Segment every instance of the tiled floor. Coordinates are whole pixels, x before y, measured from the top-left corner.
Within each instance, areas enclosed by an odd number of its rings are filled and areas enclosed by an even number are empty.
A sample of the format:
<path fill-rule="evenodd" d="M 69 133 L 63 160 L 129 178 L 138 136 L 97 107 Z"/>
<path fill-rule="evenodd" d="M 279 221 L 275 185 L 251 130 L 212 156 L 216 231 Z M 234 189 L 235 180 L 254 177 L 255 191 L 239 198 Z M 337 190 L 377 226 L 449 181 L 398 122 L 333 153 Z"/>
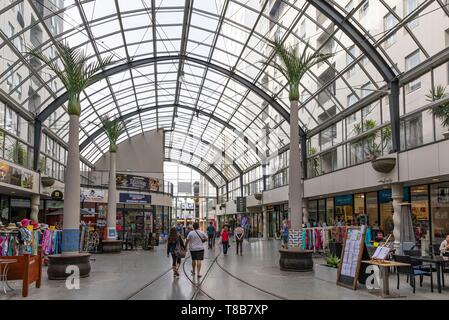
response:
<path fill-rule="evenodd" d="M 223 256 L 217 247 L 215 251 L 206 251 L 202 273 L 205 277 L 201 280 L 194 279 L 195 286 L 187 278 L 187 274 L 190 278 L 190 260 L 185 265 L 185 274 L 181 268 L 181 278 L 174 279 L 170 270 L 171 258 L 166 258 L 165 247 L 158 247 L 153 251 L 127 251 L 117 254 L 92 255 L 92 269 L 90 277 L 80 280 L 80 289 L 67 290 L 65 281 L 48 280 L 45 266 L 43 270 L 43 282 L 41 288 L 37 290 L 32 284 L 28 299 L 160 299 L 164 300 L 175 299 L 190 299 L 195 295 L 195 299 L 208 299 L 208 296 L 217 299 L 293 299 L 381 299 L 370 293 L 363 285 L 359 285 L 356 291 L 338 286 L 334 283 L 316 279 L 313 272 L 300 273 L 280 271 L 278 264 L 279 256 L 278 252 L 279 242 L 251 240 L 251 243 L 244 242 L 244 256 L 236 256 L 234 244 L 227 256 Z M 425 279 L 423 287 L 417 287 L 415 295 L 402 275 L 400 293 L 404 299 L 449 299 L 449 287 L 443 288 L 443 293 L 437 293 L 435 279 L 435 292 L 431 294 L 429 280 Z M 14 282 L 16 290 L 7 294 L 0 292 L 0 300 L 11 299 L 21 299 L 20 283 Z M 396 292 L 396 276 L 390 276 L 390 289 Z M 213 260 L 219 253 L 218 265 Z M 194 295 L 198 290 L 197 285 L 204 291 Z M 321 259 L 316 259 L 315 263 L 322 263 Z M 259 290 L 249 285 L 256 286 Z M 223 268 L 230 273 L 224 272 Z"/>

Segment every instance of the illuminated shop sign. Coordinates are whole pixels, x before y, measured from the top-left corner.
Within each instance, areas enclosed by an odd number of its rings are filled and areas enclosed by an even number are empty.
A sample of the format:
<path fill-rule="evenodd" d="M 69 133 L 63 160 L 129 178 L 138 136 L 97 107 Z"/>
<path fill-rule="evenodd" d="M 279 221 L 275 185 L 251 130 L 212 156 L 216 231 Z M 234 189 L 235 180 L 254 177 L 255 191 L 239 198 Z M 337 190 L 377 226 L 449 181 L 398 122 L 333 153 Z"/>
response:
<path fill-rule="evenodd" d="M 120 193 L 119 198 L 119 202 L 122 203 L 137 203 L 150 204 L 151 202 L 151 195 L 138 194 L 126 193 Z"/>

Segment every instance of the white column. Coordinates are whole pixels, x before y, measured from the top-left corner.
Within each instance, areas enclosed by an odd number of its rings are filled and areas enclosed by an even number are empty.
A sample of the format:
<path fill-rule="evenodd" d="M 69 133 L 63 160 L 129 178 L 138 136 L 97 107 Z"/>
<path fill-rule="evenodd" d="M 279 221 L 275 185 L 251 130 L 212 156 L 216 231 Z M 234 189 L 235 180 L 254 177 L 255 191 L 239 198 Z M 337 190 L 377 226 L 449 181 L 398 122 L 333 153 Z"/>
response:
<path fill-rule="evenodd" d="M 40 195 L 32 195 L 31 200 L 31 214 L 30 216 L 31 220 L 37 223 L 38 221 L 38 217 L 40 201 Z"/>
<path fill-rule="evenodd" d="M 400 249 L 400 240 L 401 218 L 401 205 L 399 204 L 403 202 L 403 185 L 400 183 L 396 183 L 391 185 L 392 191 L 393 216 L 394 230 L 393 228 L 394 243 L 394 247 L 397 253 Z"/>
<path fill-rule="evenodd" d="M 308 200 L 307 198 L 303 198 L 303 223 L 306 224 L 309 222 L 308 219 L 309 212 L 308 211 Z"/>
<path fill-rule="evenodd" d="M 291 228 L 295 230 L 301 229 L 302 225 L 302 198 L 303 194 L 302 190 L 301 179 L 300 151 L 299 144 L 300 144 L 298 118 L 298 101 L 290 101 L 290 144 L 289 167 L 289 219 L 291 222 Z"/>
<path fill-rule="evenodd" d="M 116 207 L 117 201 L 116 178 L 116 152 L 110 152 L 110 164 L 109 173 L 108 196 L 107 221 L 107 240 L 117 240 L 116 223 Z"/>
<path fill-rule="evenodd" d="M 268 240 L 268 216 L 267 209 L 265 205 L 262 206 L 263 222 L 263 240 Z"/>
<path fill-rule="evenodd" d="M 79 145 L 79 115 L 70 115 L 69 130 L 69 135 L 65 183 L 64 202 L 62 250 L 63 254 L 71 254 L 79 252 L 79 235 L 80 213 L 80 168 Z"/>

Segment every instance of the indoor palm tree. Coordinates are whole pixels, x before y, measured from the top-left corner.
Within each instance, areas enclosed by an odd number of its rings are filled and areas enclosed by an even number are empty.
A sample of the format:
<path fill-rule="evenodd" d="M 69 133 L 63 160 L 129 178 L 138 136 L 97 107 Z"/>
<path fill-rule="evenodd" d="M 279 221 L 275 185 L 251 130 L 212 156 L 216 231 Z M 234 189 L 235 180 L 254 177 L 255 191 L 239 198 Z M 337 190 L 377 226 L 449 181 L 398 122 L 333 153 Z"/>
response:
<path fill-rule="evenodd" d="M 291 225 L 293 229 L 301 229 L 303 220 L 302 205 L 303 189 L 302 191 L 301 176 L 300 153 L 299 146 L 298 105 L 300 96 L 299 91 L 300 82 L 303 77 L 313 66 L 330 58 L 332 54 L 324 54 L 314 51 L 311 52 L 308 43 L 300 54 L 298 46 L 285 46 L 282 42 L 277 39 L 274 42 L 274 50 L 276 55 L 279 59 L 279 63 L 273 60 L 266 62 L 267 65 L 271 66 L 280 72 L 286 78 L 289 89 L 290 111 L 290 146 L 289 169 L 289 206 Z"/>
<path fill-rule="evenodd" d="M 60 43 L 57 44 L 58 59 L 51 60 L 40 51 L 34 50 L 30 50 L 29 54 L 34 57 L 42 61 L 48 68 L 54 72 L 64 85 L 68 95 L 68 113 L 70 118 L 69 123 L 69 135 L 65 187 L 63 229 L 63 237 L 62 248 L 63 254 L 78 253 L 79 249 L 80 196 L 79 133 L 79 119 L 81 114 L 80 95 L 86 88 L 97 80 L 98 72 L 110 64 L 112 60 L 112 56 L 110 56 L 93 61 L 89 61 L 83 50 L 70 47 L 67 43 Z"/>
<path fill-rule="evenodd" d="M 441 122 L 441 125 L 447 129 L 449 129 L 449 102 L 444 102 L 446 103 L 439 104 L 430 109 L 430 113 L 431 111 L 437 119 L 438 118 Z M 445 98 L 448 94 L 446 92 L 446 87 L 441 85 L 437 85 L 437 87 L 430 90 L 426 97 L 427 97 L 427 101 L 431 102 Z M 447 138 L 449 137 L 449 131 L 442 134 Z"/>
<path fill-rule="evenodd" d="M 116 162 L 117 142 L 119 138 L 125 131 L 127 122 L 123 122 L 118 118 L 112 118 L 108 116 L 101 117 L 102 127 L 109 140 L 110 165 L 109 172 L 108 201 L 107 228 L 107 240 L 114 240 L 117 238 L 116 231 Z"/>

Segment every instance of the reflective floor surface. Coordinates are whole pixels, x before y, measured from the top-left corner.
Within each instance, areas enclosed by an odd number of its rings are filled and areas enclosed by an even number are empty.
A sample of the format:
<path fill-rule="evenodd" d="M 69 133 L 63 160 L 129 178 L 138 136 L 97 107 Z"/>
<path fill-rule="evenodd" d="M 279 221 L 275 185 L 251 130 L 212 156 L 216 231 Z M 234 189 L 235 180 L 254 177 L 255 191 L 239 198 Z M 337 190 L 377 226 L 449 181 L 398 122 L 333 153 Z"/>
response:
<path fill-rule="evenodd" d="M 167 300 L 212 299 L 252 300 L 267 299 L 330 299 L 353 300 L 381 299 L 376 295 L 372 294 L 362 285 L 358 285 L 357 291 L 338 286 L 334 283 L 317 279 L 312 272 L 301 273 L 280 271 L 278 250 L 280 243 L 275 240 L 266 241 L 251 239 L 250 243 L 245 240 L 242 257 L 235 254 L 235 244 L 231 244 L 228 255 L 224 256 L 218 246 L 213 250 L 206 250 L 202 270 L 203 277 L 199 279 L 190 275 L 191 261 L 188 257 L 181 266 L 179 279 L 174 278 L 171 269 L 171 258 L 166 257 L 165 246 L 159 246 L 151 251 L 136 250 L 132 251 L 125 251 L 120 254 L 92 254 L 91 261 L 92 270 L 89 278 L 80 279 L 80 289 L 67 289 L 65 281 L 48 280 L 45 266 L 43 270 L 43 281 L 40 290 L 31 285 L 28 298 L 21 298 L 20 282 L 12 282 L 16 290 L 5 294 L 0 292 L 0 300 L 15 299 L 159 299 Z M 449 278 L 446 273 L 446 286 L 441 294 L 437 293 L 436 282 L 436 275 L 434 275 L 434 293 L 430 293 L 430 280 L 425 278 L 422 288 L 418 284 L 415 295 L 403 274 L 401 278 L 401 283 L 399 292 L 403 299 L 449 299 Z M 390 289 L 396 293 L 396 275 L 390 275 Z M 315 258 L 315 264 L 323 263 L 323 259 Z"/>

